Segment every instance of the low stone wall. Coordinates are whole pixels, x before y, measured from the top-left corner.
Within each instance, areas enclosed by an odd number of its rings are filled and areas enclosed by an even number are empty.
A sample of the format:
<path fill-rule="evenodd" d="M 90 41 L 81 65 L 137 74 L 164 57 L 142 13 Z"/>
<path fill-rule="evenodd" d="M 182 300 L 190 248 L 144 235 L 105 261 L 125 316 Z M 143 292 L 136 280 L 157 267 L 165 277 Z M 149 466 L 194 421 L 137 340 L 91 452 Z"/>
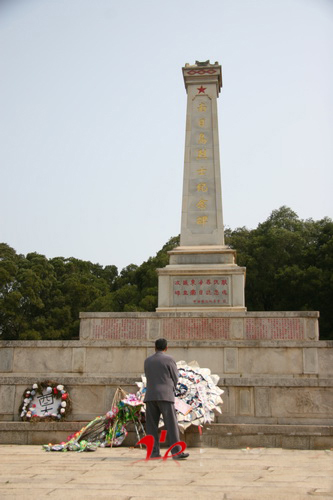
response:
<path fill-rule="evenodd" d="M 176 360 L 197 361 L 200 366 L 209 368 L 220 377 L 219 385 L 224 391 L 223 414 L 217 418 L 216 423 L 223 426 L 268 426 L 272 437 L 267 442 L 279 446 L 283 428 L 289 436 L 291 426 L 309 426 L 301 445 L 318 446 L 318 442 L 308 436 L 321 435 L 323 426 L 329 426 L 325 443 L 333 441 L 332 421 L 333 413 L 333 341 L 318 341 L 318 313 L 249 313 L 204 315 L 189 313 L 176 314 L 132 313 L 83 313 L 81 321 L 81 341 L 0 341 L 0 422 L 0 429 L 10 440 L 12 435 L 9 426 L 23 426 L 24 432 L 32 431 L 34 424 L 21 423 L 18 411 L 24 390 L 37 381 L 50 380 L 63 384 L 69 389 L 73 410 L 67 421 L 59 424 L 80 428 L 81 424 L 105 413 L 110 408 L 115 390 L 119 385 L 128 392 L 137 392 L 136 381 L 140 381 L 145 358 L 154 352 L 154 339 L 163 336 L 169 339 L 169 352 Z M 227 438 L 224 428 L 213 425 L 209 435 L 216 435 L 215 443 L 241 443 L 244 438 Z M 56 423 L 49 427 L 49 441 L 56 441 L 62 429 Z M 35 426 L 36 436 L 24 437 L 25 443 L 44 438 L 45 434 Z M 198 436 L 189 433 L 189 439 L 193 445 L 198 442 Z M 260 430 L 253 442 L 260 443 Z M 280 425 L 278 434 L 272 429 Z M 193 332 L 192 339 L 186 338 Z"/>
<path fill-rule="evenodd" d="M 169 341 L 169 353 L 177 360 L 196 361 L 220 376 L 219 384 L 224 390 L 223 415 L 218 419 L 222 423 L 308 423 L 329 424 L 333 414 L 333 373 L 332 352 L 333 342 L 223 341 Z M 154 351 L 150 341 L 114 342 L 97 341 L 43 342 L 19 342 L 1 342 L 0 357 L 0 419 L 8 421 L 19 420 L 18 410 L 24 390 L 37 381 L 50 379 L 68 386 L 73 403 L 73 411 L 69 419 L 74 420 L 88 420 L 109 410 L 116 386 L 122 386 L 126 391 L 134 392 L 143 370 L 144 359 Z"/>
<path fill-rule="evenodd" d="M 172 340 L 306 340 L 313 341 L 319 339 L 318 319 L 320 313 L 315 312 L 224 312 L 219 313 L 207 312 L 169 313 L 102 313 L 96 312 L 80 313 L 80 340 L 153 340 L 162 337 Z"/>

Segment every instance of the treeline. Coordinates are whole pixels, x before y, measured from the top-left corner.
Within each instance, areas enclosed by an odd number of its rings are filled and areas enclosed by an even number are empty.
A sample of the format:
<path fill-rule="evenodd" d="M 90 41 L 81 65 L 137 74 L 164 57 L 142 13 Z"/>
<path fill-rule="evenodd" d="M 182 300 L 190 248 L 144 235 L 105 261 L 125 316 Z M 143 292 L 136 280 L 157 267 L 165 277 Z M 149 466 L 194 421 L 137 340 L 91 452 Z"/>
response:
<path fill-rule="evenodd" d="M 179 244 L 179 236 L 169 240 L 158 253 L 139 266 L 131 264 L 119 273 L 115 265 L 103 266 L 79 259 L 58 257 L 51 259 L 37 253 L 21 255 L 5 243 L 0 244 L 0 340 L 37 340 L 76 339 L 79 333 L 79 311 L 154 311 L 157 306 L 158 283 L 156 269 L 168 264 L 168 251 Z M 247 267 L 246 286 L 246 305 L 249 311 L 308 310 L 319 310 L 321 314 L 320 323 L 320 339 L 333 339 L 333 222 L 328 217 L 318 221 L 302 220 L 289 208 L 283 206 L 252 231 L 244 227 L 225 231 L 226 243 L 237 250 L 237 264 Z"/>

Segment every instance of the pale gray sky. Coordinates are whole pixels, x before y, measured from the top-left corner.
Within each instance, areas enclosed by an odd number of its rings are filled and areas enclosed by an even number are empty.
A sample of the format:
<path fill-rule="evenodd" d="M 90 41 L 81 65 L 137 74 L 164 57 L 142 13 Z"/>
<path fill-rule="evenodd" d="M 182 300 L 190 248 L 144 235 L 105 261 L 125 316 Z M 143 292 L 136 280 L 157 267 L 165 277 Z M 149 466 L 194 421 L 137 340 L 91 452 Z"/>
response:
<path fill-rule="evenodd" d="M 180 225 L 185 126 L 186 96 L 180 67 L 196 60 L 218 61 L 222 64 L 223 86 L 218 105 L 224 222 L 226 226 L 254 228 L 282 204 L 291 207 L 302 218 L 333 217 L 332 176 L 333 152 L 333 0 L 0 0 L 0 152 L 1 172 L 0 203 L 1 219 L 0 238 L 21 253 L 36 251 L 47 256 L 76 257 L 105 265 L 114 263 L 120 269 L 131 263 L 140 264 L 158 251 L 169 238 L 179 233 Z"/>

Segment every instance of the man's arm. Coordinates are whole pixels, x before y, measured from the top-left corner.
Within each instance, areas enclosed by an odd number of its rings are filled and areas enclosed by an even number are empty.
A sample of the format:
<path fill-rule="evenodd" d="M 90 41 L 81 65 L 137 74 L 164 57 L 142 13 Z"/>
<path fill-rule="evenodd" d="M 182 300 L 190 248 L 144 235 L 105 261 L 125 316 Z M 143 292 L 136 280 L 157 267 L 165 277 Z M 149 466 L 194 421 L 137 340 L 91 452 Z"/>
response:
<path fill-rule="evenodd" d="M 169 365 L 168 366 L 171 378 L 172 378 L 174 385 L 174 389 L 176 389 L 178 381 L 179 375 L 176 363 L 175 362 L 172 358 L 171 361 Z"/>

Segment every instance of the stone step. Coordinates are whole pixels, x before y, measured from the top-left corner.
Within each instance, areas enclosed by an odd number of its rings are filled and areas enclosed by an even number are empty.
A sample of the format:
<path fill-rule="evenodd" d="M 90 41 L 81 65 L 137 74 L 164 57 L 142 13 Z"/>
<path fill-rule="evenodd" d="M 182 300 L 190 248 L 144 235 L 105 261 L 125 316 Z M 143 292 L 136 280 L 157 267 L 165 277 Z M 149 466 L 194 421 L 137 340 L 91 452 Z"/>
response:
<path fill-rule="evenodd" d="M 265 424 L 222 424 L 216 423 L 204 427 L 202 437 L 195 426 L 188 429 L 185 434 L 185 440 L 188 446 L 195 447 L 246 448 L 262 447 L 273 448 L 298 449 L 331 449 L 333 446 L 333 426 L 329 425 L 293 425 Z"/>
<path fill-rule="evenodd" d="M 254 424 L 211 424 L 205 426 L 201 436 L 197 427 L 193 426 L 180 436 L 185 441 L 189 447 L 250 448 L 260 447 L 294 449 L 333 449 L 333 426 L 327 425 L 276 425 Z M 1 421 L 0 426 L 0 444 L 40 445 L 50 443 L 58 443 L 66 440 L 69 435 L 79 430 L 89 422 L 79 421 L 34 423 L 24 422 L 9 422 Z M 138 441 L 133 428 L 129 427 L 129 434 L 124 442 L 124 446 L 133 446 Z"/>

